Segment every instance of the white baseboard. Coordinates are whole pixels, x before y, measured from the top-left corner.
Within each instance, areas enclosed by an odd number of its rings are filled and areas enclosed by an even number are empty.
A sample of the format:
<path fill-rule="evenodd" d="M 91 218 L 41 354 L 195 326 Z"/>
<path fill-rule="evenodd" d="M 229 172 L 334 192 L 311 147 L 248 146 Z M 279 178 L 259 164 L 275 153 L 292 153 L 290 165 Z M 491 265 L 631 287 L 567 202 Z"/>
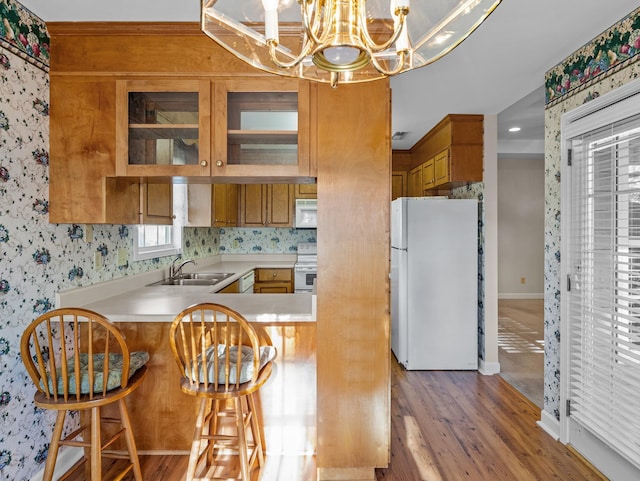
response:
<path fill-rule="evenodd" d="M 544 410 L 541 411 L 541 419 L 536 423 L 555 440 L 559 440 L 560 436 L 560 422 L 555 417 Z"/>
<path fill-rule="evenodd" d="M 516 299 L 514 300 L 521 299 L 544 299 L 544 293 L 498 293 L 498 299 Z"/>
<path fill-rule="evenodd" d="M 56 481 L 79 460 L 83 457 L 83 448 L 75 447 L 67 447 L 59 452 L 53 476 L 53 481 Z M 34 475 L 29 481 L 41 481 L 44 473 L 44 468 Z"/>
<path fill-rule="evenodd" d="M 478 371 L 483 375 L 492 375 L 500 373 L 500 366 L 499 362 L 486 362 L 480 358 L 479 362 L 479 366 Z"/>

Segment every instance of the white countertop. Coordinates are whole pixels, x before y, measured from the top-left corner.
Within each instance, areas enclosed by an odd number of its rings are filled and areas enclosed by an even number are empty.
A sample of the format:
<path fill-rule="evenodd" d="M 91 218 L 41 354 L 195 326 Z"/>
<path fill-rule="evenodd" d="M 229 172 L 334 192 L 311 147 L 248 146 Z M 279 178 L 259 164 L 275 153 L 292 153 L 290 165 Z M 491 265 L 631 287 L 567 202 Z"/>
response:
<path fill-rule="evenodd" d="M 235 274 L 214 286 L 150 286 L 146 285 L 163 279 L 167 275 L 161 270 L 58 293 L 57 300 L 57 307 L 81 307 L 96 311 L 115 322 L 171 322 L 178 313 L 187 307 L 200 302 L 210 302 L 222 304 L 236 310 L 251 322 L 315 322 L 314 296 L 308 293 L 292 294 L 218 294 L 214 292 L 223 288 L 254 268 L 292 268 L 296 257 L 286 256 L 228 256 L 232 259 L 217 257 L 213 260 L 199 260 L 196 265 L 190 264 L 184 267 L 184 273 L 197 272 L 231 272 Z"/>

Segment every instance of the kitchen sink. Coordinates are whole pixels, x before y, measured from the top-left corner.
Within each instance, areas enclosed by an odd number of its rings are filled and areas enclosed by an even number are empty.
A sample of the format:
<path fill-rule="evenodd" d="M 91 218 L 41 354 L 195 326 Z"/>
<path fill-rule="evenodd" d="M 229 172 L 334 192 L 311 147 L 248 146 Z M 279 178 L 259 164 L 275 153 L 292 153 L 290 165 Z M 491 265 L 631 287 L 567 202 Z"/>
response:
<path fill-rule="evenodd" d="M 174 278 L 170 278 L 147 285 L 149 286 L 169 285 L 172 286 L 212 286 L 234 275 L 234 273 L 186 273 L 178 276 Z"/>

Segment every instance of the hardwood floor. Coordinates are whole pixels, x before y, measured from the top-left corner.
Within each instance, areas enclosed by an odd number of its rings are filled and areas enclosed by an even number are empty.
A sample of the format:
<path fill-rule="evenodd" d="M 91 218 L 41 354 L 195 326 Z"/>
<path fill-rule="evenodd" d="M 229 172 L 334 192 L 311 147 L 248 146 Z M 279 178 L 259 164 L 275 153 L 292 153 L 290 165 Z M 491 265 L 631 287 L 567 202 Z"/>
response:
<path fill-rule="evenodd" d="M 499 349 L 500 375 L 543 410 L 544 384 L 544 301 L 540 299 L 500 299 L 498 306 L 499 324 L 498 343 Z"/>
<path fill-rule="evenodd" d="M 576 481 L 605 479 L 572 451 L 546 434 L 536 423 L 540 415 L 539 408 L 499 376 L 483 376 L 474 371 L 405 371 L 392 357 L 392 422 L 391 461 L 389 467 L 376 470 L 377 481 L 544 481 L 552 480 Z M 285 336 L 289 343 L 284 343 L 286 355 L 280 372 L 283 378 L 297 378 L 296 392 L 301 393 L 300 400 L 279 409 L 279 416 L 270 418 L 279 423 L 280 428 L 271 422 L 264 426 L 267 443 L 266 464 L 261 473 L 254 469 L 251 481 L 312 481 L 316 479 L 315 457 L 313 451 L 315 435 L 315 375 L 309 370 L 314 357 L 305 357 L 304 362 L 288 365 L 287 361 L 308 350 L 294 347 L 301 341 L 295 336 Z M 141 455 L 141 462 L 144 481 L 184 481 L 188 456 L 166 455 Z M 284 387 L 274 382 L 270 400 L 266 389 L 262 409 L 269 410 L 269 403 L 282 403 L 276 392 Z M 80 474 L 69 481 L 83 480 Z M 290 396 L 290 391 L 281 391 L 281 395 Z M 107 472 L 104 480 L 112 479 Z"/>

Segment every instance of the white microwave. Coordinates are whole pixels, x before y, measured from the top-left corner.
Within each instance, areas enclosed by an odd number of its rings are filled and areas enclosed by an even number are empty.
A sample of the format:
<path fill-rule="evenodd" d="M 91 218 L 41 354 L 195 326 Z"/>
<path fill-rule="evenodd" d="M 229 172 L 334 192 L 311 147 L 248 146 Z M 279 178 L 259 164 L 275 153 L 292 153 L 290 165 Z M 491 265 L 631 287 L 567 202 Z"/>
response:
<path fill-rule="evenodd" d="M 295 228 L 317 228 L 317 199 L 296 199 L 295 218 Z"/>

